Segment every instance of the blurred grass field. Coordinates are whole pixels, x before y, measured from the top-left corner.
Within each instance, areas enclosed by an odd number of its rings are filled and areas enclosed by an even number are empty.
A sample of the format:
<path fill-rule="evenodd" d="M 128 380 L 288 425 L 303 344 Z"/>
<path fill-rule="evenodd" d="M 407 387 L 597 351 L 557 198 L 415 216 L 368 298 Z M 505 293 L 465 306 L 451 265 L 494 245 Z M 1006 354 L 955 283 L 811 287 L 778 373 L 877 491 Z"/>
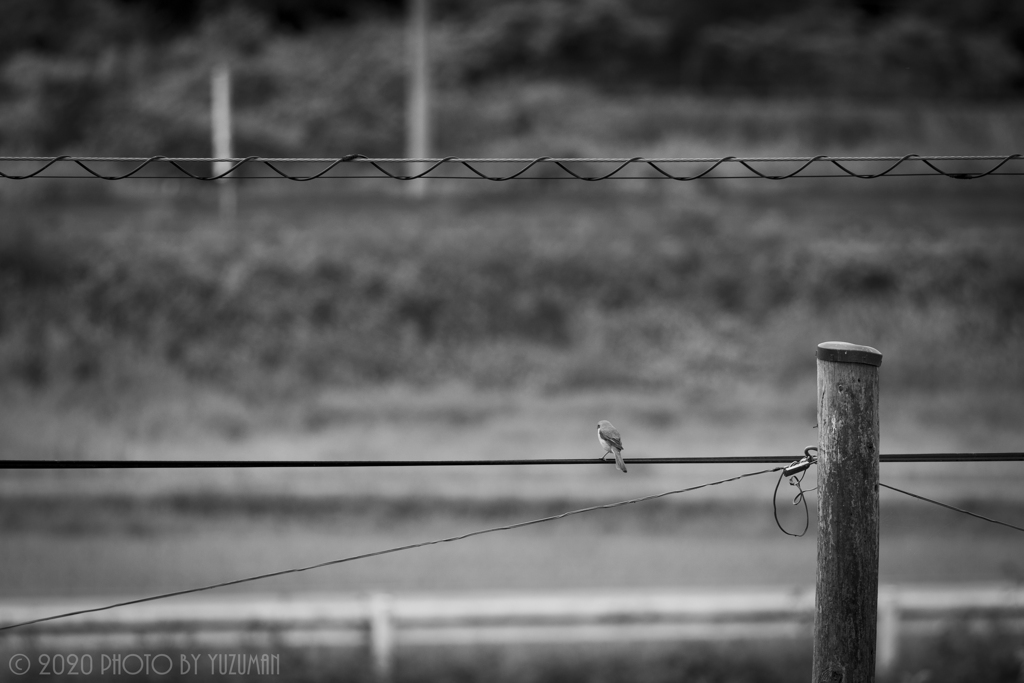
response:
<path fill-rule="evenodd" d="M 465 384 L 478 389 L 531 389 L 548 393 L 629 389 L 699 391 L 730 383 L 788 387 L 814 373 L 800 339 L 853 338 L 871 342 L 886 354 L 889 391 L 1017 390 L 1024 376 L 1018 354 L 1022 260 L 1019 232 L 1021 203 L 1010 178 L 959 183 L 935 178 L 926 185 L 868 189 L 813 183 L 768 192 L 700 191 L 621 193 L 585 188 L 538 196 L 523 190 L 486 198 L 441 197 L 423 204 L 388 195 L 274 201 L 251 195 L 235 230 L 220 229 L 201 195 L 7 208 L 3 243 L 5 332 L 0 347 L 3 374 L 25 387 L 59 393 L 89 392 L 115 411 L 149 403 L 145 388 L 205 388 L 258 405 L 299 396 L 312 411 L 300 417 L 311 427 L 332 419 L 331 408 L 307 399 L 320 389 Z"/>
<path fill-rule="evenodd" d="M 4 266 L 0 447 L 6 457 L 236 459 L 597 457 L 594 421 L 610 417 L 624 433 L 628 456 L 794 455 L 814 441 L 814 345 L 832 338 L 870 344 L 882 350 L 882 452 L 1021 450 L 1022 201 L 1012 178 L 963 183 L 945 179 L 692 186 L 514 188 L 477 195 L 456 187 L 420 203 L 384 188 L 291 198 L 243 185 L 241 214 L 234 230 L 217 224 L 211 193 L 136 185 L 130 193 L 8 205 L 0 253 Z M 94 594 L 172 589 L 345 555 L 731 476 L 751 467 L 635 467 L 624 477 L 608 467 L 430 471 L 9 472 L 2 479 L 6 554 L 1 584 L 9 595 Z M 618 522 L 613 518 L 426 551 L 417 558 L 311 574 L 268 587 L 277 590 L 787 583 L 813 581 L 813 537 L 790 543 L 770 524 L 770 476 L 706 490 Z M 1019 581 L 1019 554 L 1001 533 L 883 496 L 894 535 L 883 534 L 883 581 Z M 1019 521 L 1020 467 L 1010 465 L 885 466 L 884 480 Z M 765 562 L 748 562 L 751 547 Z"/>

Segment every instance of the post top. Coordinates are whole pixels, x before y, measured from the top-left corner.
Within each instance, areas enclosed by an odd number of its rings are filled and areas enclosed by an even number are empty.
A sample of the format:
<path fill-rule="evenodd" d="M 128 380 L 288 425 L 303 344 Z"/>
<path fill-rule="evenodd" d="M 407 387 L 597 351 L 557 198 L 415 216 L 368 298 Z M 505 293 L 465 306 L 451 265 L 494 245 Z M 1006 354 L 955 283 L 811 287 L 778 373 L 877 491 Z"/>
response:
<path fill-rule="evenodd" d="M 820 343 L 817 347 L 816 356 L 818 360 L 836 362 L 864 364 L 879 367 L 882 361 L 882 355 L 877 349 L 867 346 L 834 341 Z"/>

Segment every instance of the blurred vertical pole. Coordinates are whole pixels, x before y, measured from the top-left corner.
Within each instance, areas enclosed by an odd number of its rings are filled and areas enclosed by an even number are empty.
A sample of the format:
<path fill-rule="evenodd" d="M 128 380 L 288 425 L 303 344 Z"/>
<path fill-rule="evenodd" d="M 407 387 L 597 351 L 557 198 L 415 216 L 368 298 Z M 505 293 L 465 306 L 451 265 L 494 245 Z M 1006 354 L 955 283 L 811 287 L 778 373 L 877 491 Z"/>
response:
<path fill-rule="evenodd" d="M 391 599 L 389 595 L 379 593 L 371 595 L 369 605 L 369 634 L 372 665 L 374 680 L 378 683 L 391 683 L 393 675 L 394 645 L 394 626 L 391 611 Z"/>
<path fill-rule="evenodd" d="M 883 356 L 874 348 L 839 342 L 824 342 L 817 346 L 818 446 L 818 515 L 817 566 L 812 683 L 869 683 L 875 676 L 879 549 L 879 510 L 878 505 L 879 451 L 878 370 Z"/>
<path fill-rule="evenodd" d="M 213 156 L 221 159 L 233 157 L 232 142 L 231 97 L 231 73 L 228 64 L 221 62 L 214 67 L 211 77 L 211 108 Z M 233 227 L 237 210 L 236 183 L 226 178 L 217 181 L 220 218 L 225 227 Z M 218 175 L 225 172 L 231 167 L 231 163 L 226 161 L 214 161 L 213 166 L 213 174 Z"/>
<path fill-rule="evenodd" d="M 880 677 L 890 676 L 895 669 L 898 659 L 900 619 L 898 597 L 895 587 L 890 586 L 879 589 L 878 606 L 878 618 L 876 656 L 876 674 Z"/>
<path fill-rule="evenodd" d="M 408 76 L 406 135 L 406 158 L 427 158 L 430 154 L 430 79 L 428 44 L 428 0 L 408 0 L 408 9 L 409 13 L 407 34 L 408 68 Z M 426 196 L 428 180 L 422 179 L 407 181 L 410 195 L 418 198 Z M 412 175 L 422 171 L 426 166 L 422 164 L 410 163 L 406 173 Z"/>

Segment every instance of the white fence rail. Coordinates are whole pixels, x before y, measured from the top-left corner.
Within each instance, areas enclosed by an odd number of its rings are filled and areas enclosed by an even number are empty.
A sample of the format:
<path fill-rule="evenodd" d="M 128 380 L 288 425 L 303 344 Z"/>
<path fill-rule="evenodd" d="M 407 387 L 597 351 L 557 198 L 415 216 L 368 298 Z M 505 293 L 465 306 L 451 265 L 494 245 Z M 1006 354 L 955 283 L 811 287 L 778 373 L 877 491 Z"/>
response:
<path fill-rule="evenodd" d="M 707 590 L 616 593 L 394 595 L 349 596 L 329 594 L 305 594 L 293 596 L 235 595 L 151 602 L 47 622 L 2 634 L 0 648 L 16 651 L 60 647 L 252 645 L 367 647 L 380 678 L 387 679 L 397 647 L 530 643 L 776 639 L 811 639 L 814 615 L 814 591 L 809 589 L 761 589 L 720 591 Z M 1024 631 L 1024 587 L 1004 585 L 960 586 L 884 586 L 879 590 L 878 669 L 889 670 L 897 661 L 903 636 L 936 634 L 955 619 L 984 626 L 997 619 L 1003 629 Z M 103 599 L 83 601 L 22 600 L 0 602 L 0 627 L 105 603 Z"/>

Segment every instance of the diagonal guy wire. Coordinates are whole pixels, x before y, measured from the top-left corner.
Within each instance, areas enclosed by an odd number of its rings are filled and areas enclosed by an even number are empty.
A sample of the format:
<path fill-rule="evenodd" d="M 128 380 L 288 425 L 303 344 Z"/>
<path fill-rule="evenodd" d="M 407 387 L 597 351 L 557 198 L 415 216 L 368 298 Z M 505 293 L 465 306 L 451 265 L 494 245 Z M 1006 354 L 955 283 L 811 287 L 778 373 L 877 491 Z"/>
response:
<path fill-rule="evenodd" d="M 916 494 L 879 482 L 879 486 L 892 490 L 916 499 L 931 503 L 938 506 L 976 518 L 1019 531 L 1024 532 L 1024 528 L 1005 522 L 972 512 Z"/>
<path fill-rule="evenodd" d="M 779 467 L 751 472 L 720 480 L 631 499 L 577 509 L 546 517 L 471 532 L 439 539 L 395 547 L 327 561 L 307 566 L 276 571 L 223 582 L 135 599 L 99 607 L 64 613 L 0 627 L 0 632 L 50 621 L 189 594 L 275 577 L 308 571 L 329 566 L 445 543 L 457 541 L 494 532 L 505 531 L 558 520 L 574 515 L 615 508 L 697 490 L 763 474 L 779 471 L 785 468 Z"/>

